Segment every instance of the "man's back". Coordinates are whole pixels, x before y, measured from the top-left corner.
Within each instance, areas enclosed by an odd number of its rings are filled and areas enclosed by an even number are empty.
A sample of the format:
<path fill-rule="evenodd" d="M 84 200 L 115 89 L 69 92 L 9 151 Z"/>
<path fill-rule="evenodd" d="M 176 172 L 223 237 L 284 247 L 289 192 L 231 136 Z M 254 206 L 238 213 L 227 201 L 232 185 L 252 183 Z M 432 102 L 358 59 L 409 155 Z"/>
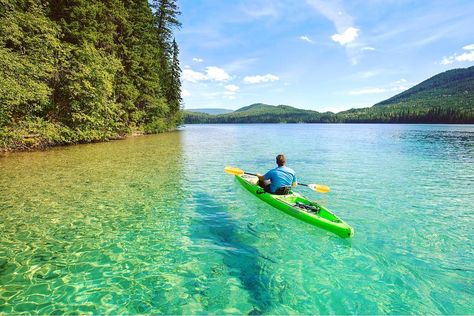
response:
<path fill-rule="evenodd" d="M 292 184 L 297 182 L 296 174 L 295 174 L 294 170 L 285 166 L 280 166 L 270 170 L 264 175 L 264 180 L 271 180 L 270 188 L 271 192 L 275 192 L 279 188 L 286 186 L 291 186 Z"/>

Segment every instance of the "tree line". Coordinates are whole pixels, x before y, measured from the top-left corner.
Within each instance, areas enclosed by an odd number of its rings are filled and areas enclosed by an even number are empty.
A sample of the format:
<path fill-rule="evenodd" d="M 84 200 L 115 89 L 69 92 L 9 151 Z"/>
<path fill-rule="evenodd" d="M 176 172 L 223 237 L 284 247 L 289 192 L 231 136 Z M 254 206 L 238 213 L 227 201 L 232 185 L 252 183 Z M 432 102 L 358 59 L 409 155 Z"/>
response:
<path fill-rule="evenodd" d="M 472 104 L 465 106 L 454 105 L 429 107 L 419 105 L 411 104 L 382 107 L 375 106 L 370 108 L 354 109 L 337 113 L 328 112 L 322 113 L 312 111 L 295 109 L 289 110 L 282 109 L 275 111 L 270 109 L 258 112 L 252 111 L 235 112 L 217 115 L 184 111 L 184 123 L 189 124 L 239 123 L 421 123 L 474 124 L 474 106 Z"/>
<path fill-rule="evenodd" d="M 179 56 L 179 48 L 173 36 L 174 30 L 180 27 L 179 17 L 180 12 L 175 0 L 51 0 L 0 0 L 0 150 L 16 149 L 73 143 L 98 141 L 123 137 L 130 132 L 153 133 L 174 129 L 181 121 L 181 90 Z"/>

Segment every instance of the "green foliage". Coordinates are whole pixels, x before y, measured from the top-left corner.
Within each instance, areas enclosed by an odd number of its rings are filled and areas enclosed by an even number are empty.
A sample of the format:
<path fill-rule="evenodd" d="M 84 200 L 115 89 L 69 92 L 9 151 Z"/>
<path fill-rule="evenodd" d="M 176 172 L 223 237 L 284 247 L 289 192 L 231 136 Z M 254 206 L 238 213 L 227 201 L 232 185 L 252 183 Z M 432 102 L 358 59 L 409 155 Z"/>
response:
<path fill-rule="evenodd" d="M 116 58 L 108 56 L 103 53 L 90 44 L 84 44 L 83 46 L 73 50 L 69 56 L 68 65 L 68 71 L 64 76 L 59 93 L 68 99 L 66 103 L 66 109 L 62 108 L 57 114 L 61 119 L 62 122 L 75 129 L 99 129 L 116 128 L 123 124 L 120 120 L 122 110 L 113 98 L 114 80 L 117 72 L 121 67 L 120 61 Z"/>
<path fill-rule="evenodd" d="M 57 26 L 46 17 L 44 8 L 39 1 L 22 1 L 0 0 L 0 5 L 4 8 L 0 12 L 0 127 L 9 124 L 14 124 L 26 117 L 33 115 L 42 115 L 44 109 L 49 107 L 52 90 L 50 83 L 54 74 L 55 68 L 54 56 L 60 52 L 59 30 Z"/>
<path fill-rule="evenodd" d="M 0 139 L 0 147 L 13 149 L 16 150 L 22 150 L 30 148 L 44 148 L 51 144 L 59 145 L 77 141 L 76 133 L 67 127 L 57 123 L 52 123 L 41 118 L 33 118 L 19 123 L 14 127 L 4 127 L 0 129 L 0 135 L 3 135 Z"/>
<path fill-rule="evenodd" d="M 148 0 L 0 0 L 0 150 L 36 148 L 51 145 L 96 141 L 119 138 L 133 130 L 138 130 L 152 133 L 170 130 L 180 123 L 181 113 L 179 50 L 177 44 L 172 38 L 173 29 L 181 24 L 177 19 L 179 11 L 175 0 L 159 1 L 154 14 Z"/>
<path fill-rule="evenodd" d="M 154 133 L 158 133 L 166 131 L 168 126 L 165 120 L 161 118 L 157 118 L 151 122 L 144 125 L 144 133 L 149 134 Z"/>

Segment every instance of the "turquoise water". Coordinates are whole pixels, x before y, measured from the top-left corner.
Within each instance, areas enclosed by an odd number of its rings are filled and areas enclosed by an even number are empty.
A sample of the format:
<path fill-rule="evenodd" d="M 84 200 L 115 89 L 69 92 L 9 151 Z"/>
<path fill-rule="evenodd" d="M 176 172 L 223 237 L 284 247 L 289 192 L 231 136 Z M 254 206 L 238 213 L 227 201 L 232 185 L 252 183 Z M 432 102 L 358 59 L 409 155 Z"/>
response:
<path fill-rule="evenodd" d="M 474 126 L 422 125 L 271 125 L 188 125 L 175 133 L 131 138 L 123 141 L 58 148 L 43 152 L 7 154 L 0 159 L 0 313 L 83 314 L 111 313 L 222 314 L 474 314 Z M 286 153 L 289 165 L 297 171 L 300 181 L 325 184 L 332 188 L 326 196 L 299 187 L 301 193 L 322 203 L 352 226 L 356 232 L 354 238 L 346 240 L 302 222 L 266 205 L 241 188 L 234 178 L 222 172 L 227 164 L 252 172 L 273 168 L 275 154 Z"/>

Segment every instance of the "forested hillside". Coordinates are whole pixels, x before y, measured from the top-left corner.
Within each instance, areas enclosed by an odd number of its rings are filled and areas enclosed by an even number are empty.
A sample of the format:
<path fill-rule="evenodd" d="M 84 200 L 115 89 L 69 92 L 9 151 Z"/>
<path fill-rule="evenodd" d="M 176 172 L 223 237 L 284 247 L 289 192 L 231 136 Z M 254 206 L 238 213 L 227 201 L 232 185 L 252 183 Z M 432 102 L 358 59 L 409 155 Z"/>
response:
<path fill-rule="evenodd" d="M 122 137 L 130 132 L 153 133 L 172 129 L 181 121 L 181 97 L 180 68 L 178 59 L 179 49 L 173 37 L 173 31 L 181 25 L 178 19 L 180 13 L 175 0 L 157 0 L 150 2 L 146 0 L 0 0 L 0 150 L 37 148 L 52 145 L 98 141 Z"/>
<path fill-rule="evenodd" d="M 337 119 L 346 122 L 377 122 L 410 123 L 474 123 L 474 67 L 450 70 L 436 75 L 405 91 L 386 100 L 376 104 L 372 108 L 355 109 L 348 111 L 337 113 Z"/>
<path fill-rule="evenodd" d="M 375 105 L 376 106 L 385 106 L 407 102 L 415 102 L 433 107 L 434 106 L 445 107 L 460 106 L 472 104 L 474 96 L 474 66 L 463 69 L 454 69 L 436 75 L 405 91 Z"/>

